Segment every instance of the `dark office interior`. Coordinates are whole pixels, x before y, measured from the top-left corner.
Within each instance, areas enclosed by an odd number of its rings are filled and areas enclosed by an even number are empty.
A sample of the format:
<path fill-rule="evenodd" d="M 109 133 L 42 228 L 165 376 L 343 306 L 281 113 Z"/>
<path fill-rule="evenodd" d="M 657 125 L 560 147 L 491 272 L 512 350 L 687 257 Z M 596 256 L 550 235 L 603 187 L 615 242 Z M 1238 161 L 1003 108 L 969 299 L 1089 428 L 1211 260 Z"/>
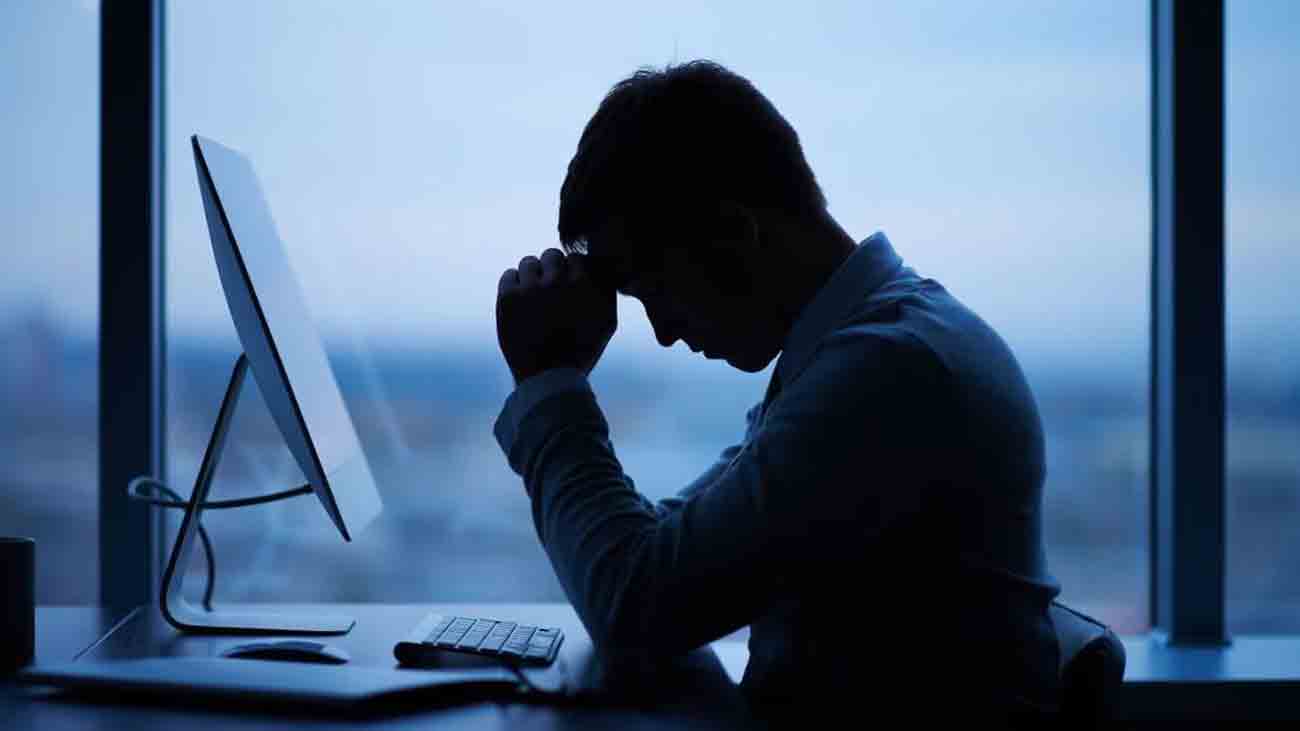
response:
<path fill-rule="evenodd" d="M 1038 676 L 1012 723 L 1081 725 L 1300 719 L 1300 310 L 1294 290 L 1300 258 L 1300 3 L 1284 0 L 606 3 L 15 0 L 0 7 L 0 217 L 7 276 L 0 280 L 0 725 L 7 729 L 187 727 L 768 728 L 850 715 L 860 722 L 1003 718 L 996 674 L 1009 666 Z M 708 138 L 730 122 L 707 111 L 675 127 L 654 116 L 689 82 L 762 95 L 798 136 L 791 149 L 816 174 L 818 215 L 849 250 L 818 270 L 811 245 L 800 262 L 810 283 L 760 359 L 720 352 L 762 332 L 733 326 L 710 341 L 669 330 L 648 279 L 602 263 L 616 236 L 587 218 L 620 205 L 624 174 L 640 197 L 721 186 L 645 141 L 682 129 L 688 163 L 723 149 Z M 1032 473 L 1024 571 L 1004 570 L 989 547 L 989 572 L 1041 588 L 1039 655 L 965 583 L 928 582 L 930 549 L 893 550 L 897 526 L 862 546 L 826 537 L 868 519 L 765 500 L 784 467 L 811 483 L 845 481 L 829 462 L 846 432 L 897 406 L 952 449 L 909 452 L 908 420 L 886 415 L 850 472 L 908 485 L 912 476 L 1020 466 Z M 934 346 L 950 379 L 977 326 L 1000 348 L 974 357 L 969 380 L 981 420 L 961 432 L 917 361 L 888 370 L 895 349 L 861 351 L 889 383 L 834 384 L 847 343 L 875 342 L 878 310 L 856 324 L 826 304 L 858 284 L 869 305 L 896 287 L 918 292 L 952 346 Z M 576 301 L 617 316 L 591 354 L 546 359 L 558 335 L 575 333 Z M 767 247 L 799 224 L 723 196 L 739 239 Z M 816 601 L 788 604 L 786 568 L 758 569 L 791 545 Z M 868 497 L 851 508 L 916 517 L 923 508 Z M 756 159 L 738 131 L 730 181 Z M 722 283 L 698 302 L 738 301 Z M 665 177 L 616 169 L 627 158 Z"/>

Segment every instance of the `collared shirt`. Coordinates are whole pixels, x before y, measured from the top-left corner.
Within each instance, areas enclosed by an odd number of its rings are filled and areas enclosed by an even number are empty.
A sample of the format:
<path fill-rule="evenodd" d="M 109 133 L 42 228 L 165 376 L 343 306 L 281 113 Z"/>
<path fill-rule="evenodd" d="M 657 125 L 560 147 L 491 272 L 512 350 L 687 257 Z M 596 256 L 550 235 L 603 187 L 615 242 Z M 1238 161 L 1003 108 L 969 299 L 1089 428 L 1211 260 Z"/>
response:
<path fill-rule="evenodd" d="M 751 656 L 742 686 L 755 700 L 811 700 L 866 685 L 897 703 L 927 674 L 953 678 L 983 703 L 1045 706 L 1055 702 L 1058 649 L 1046 607 L 1060 589 L 1047 571 L 1041 528 L 1044 446 L 1037 406 L 1012 353 L 992 329 L 939 285 L 905 266 L 883 233 L 863 241 L 804 308 L 788 334 L 764 401 L 749 411 L 744 439 L 677 495 L 655 504 L 640 496 L 615 455 L 607 423 L 583 374 L 560 368 L 528 379 L 509 397 L 495 427 L 496 437 L 531 498 L 536 530 L 567 595 L 598 647 L 605 651 L 665 657 L 680 654 L 750 625 Z"/>

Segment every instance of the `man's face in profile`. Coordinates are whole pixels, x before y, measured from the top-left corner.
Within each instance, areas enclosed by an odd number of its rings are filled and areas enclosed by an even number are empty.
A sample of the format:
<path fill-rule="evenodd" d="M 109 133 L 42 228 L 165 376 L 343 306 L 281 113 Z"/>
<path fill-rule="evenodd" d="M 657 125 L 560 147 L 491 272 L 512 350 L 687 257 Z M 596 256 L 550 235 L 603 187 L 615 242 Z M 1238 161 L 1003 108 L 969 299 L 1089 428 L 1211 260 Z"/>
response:
<path fill-rule="evenodd" d="M 715 247 L 713 242 L 680 238 L 664 245 L 636 245 L 621 220 L 608 222 L 588 239 L 593 271 L 608 285 L 641 302 L 659 343 L 669 348 L 679 340 L 707 358 L 724 360 L 741 371 L 758 372 L 767 366 L 779 351 L 784 335 L 782 324 L 770 314 L 774 305 L 762 296 L 771 289 L 760 285 L 754 273 L 760 269 L 730 253 L 735 247 Z"/>

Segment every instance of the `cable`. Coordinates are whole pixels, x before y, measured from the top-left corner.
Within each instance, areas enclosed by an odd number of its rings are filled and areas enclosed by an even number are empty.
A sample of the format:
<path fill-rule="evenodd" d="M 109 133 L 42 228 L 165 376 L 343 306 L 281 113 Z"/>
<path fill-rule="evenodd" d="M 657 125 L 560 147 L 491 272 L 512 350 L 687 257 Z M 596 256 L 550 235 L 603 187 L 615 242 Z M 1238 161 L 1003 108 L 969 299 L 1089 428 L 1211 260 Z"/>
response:
<path fill-rule="evenodd" d="M 186 509 L 190 504 L 155 478 L 141 476 L 128 482 L 128 490 L 132 498 L 160 507 Z M 309 494 L 313 491 L 311 485 L 304 485 L 297 488 L 246 498 L 204 502 L 202 506 L 203 510 L 227 509 L 267 503 L 301 495 Z M 168 501 L 140 495 L 137 491 L 140 486 L 148 484 L 158 487 L 170 494 L 172 500 Z"/>
<path fill-rule="evenodd" d="M 158 507 L 180 509 L 187 509 L 190 503 L 161 481 L 148 476 L 139 476 L 129 481 L 127 488 L 128 498 Z M 236 508 L 272 502 L 311 493 L 312 489 L 309 484 L 292 489 L 246 498 L 206 502 L 200 505 L 203 510 Z M 207 533 L 199 520 L 197 524 L 197 531 L 204 549 L 207 569 L 206 584 L 202 600 L 202 607 L 207 611 L 213 611 L 211 602 L 215 587 L 216 570 L 214 548 Z M 141 492 L 144 487 L 152 488 L 154 495 L 148 495 Z M 161 499 L 155 496 L 162 493 L 167 499 Z"/>
<path fill-rule="evenodd" d="M 181 496 L 161 482 L 150 477 L 137 477 L 128 483 L 128 498 L 161 507 L 184 507 L 188 504 L 181 501 Z M 200 522 L 198 526 L 198 534 L 204 549 L 207 578 L 202 603 L 203 608 L 207 611 L 212 611 L 211 599 L 215 588 L 215 556 L 212 544 L 206 531 Z M 139 493 L 139 488 L 146 485 L 172 499 L 172 501 L 162 500 Z"/>

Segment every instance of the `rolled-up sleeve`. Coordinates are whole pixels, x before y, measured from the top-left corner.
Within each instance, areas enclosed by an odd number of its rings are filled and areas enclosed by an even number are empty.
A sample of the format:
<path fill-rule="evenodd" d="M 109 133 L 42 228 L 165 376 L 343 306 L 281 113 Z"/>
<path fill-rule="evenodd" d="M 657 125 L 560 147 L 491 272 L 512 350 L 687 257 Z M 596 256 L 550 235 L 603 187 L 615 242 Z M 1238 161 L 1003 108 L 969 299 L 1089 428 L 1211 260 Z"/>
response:
<path fill-rule="evenodd" d="M 894 490 L 870 465 L 924 458 L 924 420 L 909 395 L 931 392 L 940 372 L 927 349 L 907 339 L 868 336 L 836 339 L 769 405 L 760 425 L 707 472 L 707 485 L 697 481 L 677 499 L 673 510 L 656 510 L 637 493 L 614 453 L 607 424 L 592 390 L 585 385 L 540 389 L 541 396 L 512 396 L 497 424 L 497 436 L 514 470 L 522 476 L 531 499 L 536 529 L 564 590 L 597 646 L 605 651 L 669 655 L 685 652 L 749 624 L 770 606 L 791 576 L 859 548 L 901 516 L 916 509 L 922 497 L 911 491 Z"/>

